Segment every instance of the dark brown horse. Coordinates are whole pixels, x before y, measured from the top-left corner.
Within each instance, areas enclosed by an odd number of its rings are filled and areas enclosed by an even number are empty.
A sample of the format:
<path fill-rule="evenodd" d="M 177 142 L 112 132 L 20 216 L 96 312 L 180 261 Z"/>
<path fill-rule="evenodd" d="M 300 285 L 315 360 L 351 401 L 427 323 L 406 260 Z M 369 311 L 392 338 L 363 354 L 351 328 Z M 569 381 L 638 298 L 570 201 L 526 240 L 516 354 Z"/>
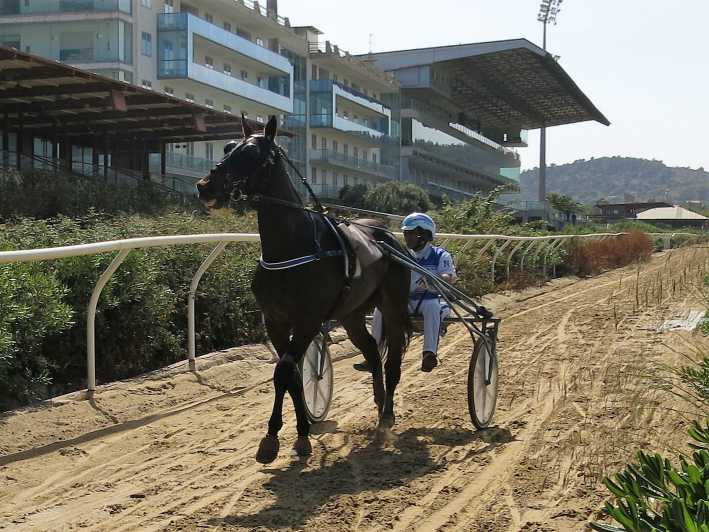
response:
<path fill-rule="evenodd" d="M 235 191 L 250 198 L 257 208 L 263 258 L 252 281 L 252 289 L 265 318 L 267 332 L 279 356 L 274 372 L 275 399 L 266 437 L 262 439 L 256 457 L 259 462 L 269 463 L 276 458 L 279 448 L 278 433 L 282 426 L 282 408 L 286 391 L 290 394 L 296 411 L 298 437 L 294 447 L 299 456 L 309 455 L 312 451 L 309 439 L 310 426 L 306 413 L 298 365 L 310 343 L 327 320 L 337 320 L 346 330 L 351 341 L 362 352 L 372 368 L 374 399 L 378 409 L 380 427 L 392 427 L 395 420 L 393 397 L 400 378 L 402 356 L 408 343 L 410 328 L 407 306 L 410 274 L 408 270 L 385 256 L 366 267 L 358 278 L 347 281 L 339 240 L 324 215 L 307 210 L 291 181 L 285 166 L 285 154 L 275 143 L 277 124 L 275 117 L 271 117 L 263 133 L 255 134 L 243 119 L 244 137 L 209 174 L 197 183 L 200 200 L 209 208 L 227 207 Z M 387 353 L 383 374 L 380 354 L 376 342 L 366 329 L 365 316 L 375 305 L 383 312 Z M 401 249 L 395 238 L 384 229 L 368 227 L 363 229 L 373 238 Z"/>

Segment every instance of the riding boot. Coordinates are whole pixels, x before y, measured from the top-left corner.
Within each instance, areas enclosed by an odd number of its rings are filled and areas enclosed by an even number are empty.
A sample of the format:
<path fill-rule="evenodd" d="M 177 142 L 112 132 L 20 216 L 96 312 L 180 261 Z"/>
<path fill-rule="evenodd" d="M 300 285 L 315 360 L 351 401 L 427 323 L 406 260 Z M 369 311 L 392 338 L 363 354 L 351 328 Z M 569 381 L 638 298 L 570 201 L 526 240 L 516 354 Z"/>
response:
<path fill-rule="evenodd" d="M 422 364 L 421 367 L 421 371 L 426 372 L 431 372 L 438 364 L 438 360 L 436 354 L 430 351 L 425 351 L 423 354 Z"/>

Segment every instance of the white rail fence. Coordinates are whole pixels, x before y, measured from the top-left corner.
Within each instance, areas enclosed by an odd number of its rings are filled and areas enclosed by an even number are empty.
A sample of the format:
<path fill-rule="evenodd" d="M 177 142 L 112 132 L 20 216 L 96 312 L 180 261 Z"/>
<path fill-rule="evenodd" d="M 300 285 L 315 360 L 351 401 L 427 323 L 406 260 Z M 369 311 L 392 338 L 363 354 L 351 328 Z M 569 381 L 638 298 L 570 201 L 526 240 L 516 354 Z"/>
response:
<path fill-rule="evenodd" d="M 51 248 L 46 248 L 0 252 L 0 264 L 42 261 L 112 252 L 117 252 L 111 263 L 98 279 L 92 293 L 87 311 L 86 349 L 87 359 L 87 390 L 90 395 L 96 388 L 95 367 L 95 319 L 98 301 L 104 286 L 133 249 L 179 245 L 213 243 L 217 244 L 196 271 L 190 283 L 187 308 L 188 332 L 187 360 L 190 370 L 196 370 L 195 313 L 195 299 L 198 285 L 203 275 L 214 261 L 224 250 L 230 242 L 260 242 L 259 234 L 237 233 L 216 234 L 182 235 L 139 238 Z M 535 237 L 496 235 L 467 235 L 442 233 L 436 237 L 443 241 L 467 241 L 462 250 L 476 242 L 485 241 L 479 252 L 481 256 L 499 241 L 500 245 L 494 248 L 491 264 L 491 271 L 494 277 L 496 261 L 510 244 L 515 243 L 512 249 L 507 256 L 506 269 L 508 277 L 512 258 L 519 249 L 524 249 L 520 261 L 523 270 L 525 259 L 533 249 L 537 248 L 532 256 L 535 261 L 544 248 L 544 273 L 546 273 L 546 262 L 550 253 L 559 248 L 563 242 L 575 239 L 604 239 L 617 237 L 625 233 L 605 233 L 582 235 L 559 235 Z M 668 237 L 664 234 L 660 234 L 665 240 L 666 247 L 670 247 L 673 236 L 685 233 L 673 233 Z M 401 237 L 402 233 L 394 233 Z"/>

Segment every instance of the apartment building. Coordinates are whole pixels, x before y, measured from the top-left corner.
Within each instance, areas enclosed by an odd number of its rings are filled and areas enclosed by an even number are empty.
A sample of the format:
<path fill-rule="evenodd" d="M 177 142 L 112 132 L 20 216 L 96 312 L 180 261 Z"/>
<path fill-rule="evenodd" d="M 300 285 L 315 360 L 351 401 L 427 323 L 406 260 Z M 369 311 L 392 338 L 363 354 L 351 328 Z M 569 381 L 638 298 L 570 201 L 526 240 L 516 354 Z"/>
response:
<path fill-rule="evenodd" d="M 282 116 L 305 115 L 305 85 L 307 42 L 290 27 L 288 20 L 278 15 L 276 0 L 269 0 L 265 6 L 250 0 L 16 0 L 4 0 L 0 5 L 0 44 L 42 56 L 216 109 L 236 114 L 244 113 L 250 118 L 263 122 L 272 114 Z M 201 176 L 221 157 L 224 142 L 180 143 L 168 145 L 167 171 L 184 175 Z M 305 165 L 305 142 L 298 139 L 288 145 L 294 159 Z"/>
<path fill-rule="evenodd" d="M 295 32 L 306 37 L 309 55 L 309 75 L 308 152 L 311 183 L 324 198 L 336 198 L 340 189 L 347 185 L 375 185 L 380 182 L 399 179 L 399 119 L 395 105 L 398 100 L 399 84 L 392 76 L 342 50 L 335 44 L 321 38 L 322 32 L 313 27 L 299 27 Z"/>
<path fill-rule="evenodd" d="M 463 199 L 478 191 L 516 183 L 521 161 L 514 148 L 526 145 L 526 130 L 588 120 L 607 121 L 548 52 L 523 39 L 377 53 L 353 56 L 323 38 L 320 30 L 311 26 L 294 27 L 278 13 L 277 0 L 259 3 L 255 0 L 1 0 L 0 5 L 0 45 L 15 48 L 218 110 L 264 122 L 274 114 L 294 136 L 280 139 L 294 163 L 324 198 L 336 198 L 341 187 L 400 179 L 420 185 L 434 195 Z M 165 159 L 167 174 L 196 178 L 206 174 L 221 157 L 225 141 L 169 143 Z M 151 169 L 161 170 L 161 154 L 150 154 Z"/>

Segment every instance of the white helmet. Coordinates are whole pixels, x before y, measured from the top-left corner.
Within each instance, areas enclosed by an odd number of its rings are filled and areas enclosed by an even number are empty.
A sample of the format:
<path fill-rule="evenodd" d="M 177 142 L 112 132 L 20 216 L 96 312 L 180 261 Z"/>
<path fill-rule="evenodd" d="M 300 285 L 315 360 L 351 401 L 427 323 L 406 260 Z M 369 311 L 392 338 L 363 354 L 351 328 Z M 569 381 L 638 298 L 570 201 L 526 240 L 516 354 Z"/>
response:
<path fill-rule="evenodd" d="M 436 228 L 435 223 L 431 217 L 423 213 L 412 213 L 404 218 L 401 229 L 404 231 L 409 231 L 418 228 L 429 231 L 432 239 L 435 238 L 436 232 Z"/>

